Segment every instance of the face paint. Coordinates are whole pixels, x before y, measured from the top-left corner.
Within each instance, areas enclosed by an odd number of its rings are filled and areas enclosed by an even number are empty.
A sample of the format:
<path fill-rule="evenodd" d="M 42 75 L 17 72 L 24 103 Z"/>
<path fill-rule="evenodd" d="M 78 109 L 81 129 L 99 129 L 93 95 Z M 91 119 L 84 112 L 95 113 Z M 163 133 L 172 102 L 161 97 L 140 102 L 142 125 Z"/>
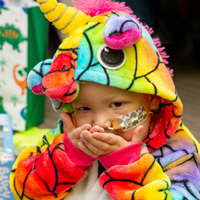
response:
<path fill-rule="evenodd" d="M 112 127 L 108 127 L 108 129 L 113 130 L 115 130 L 120 133 L 124 133 L 124 132 L 133 128 L 139 125 L 145 121 L 147 119 L 147 115 L 143 104 L 142 106 L 135 110 L 127 114 L 119 116 L 119 117 L 112 120 Z"/>

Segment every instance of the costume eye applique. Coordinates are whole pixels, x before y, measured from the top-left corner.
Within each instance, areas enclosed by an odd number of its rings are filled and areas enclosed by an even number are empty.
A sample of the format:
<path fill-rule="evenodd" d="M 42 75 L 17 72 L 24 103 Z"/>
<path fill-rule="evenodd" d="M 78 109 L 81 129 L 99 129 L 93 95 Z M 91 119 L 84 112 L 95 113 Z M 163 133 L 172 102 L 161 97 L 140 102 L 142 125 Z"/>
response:
<path fill-rule="evenodd" d="M 97 56 L 98 60 L 102 66 L 108 69 L 110 69 L 114 70 L 119 68 L 123 66 L 125 62 L 127 57 L 126 55 L 126 51 L 124 49 L 116 50 L 110 48 L 105 44 L 98 49 Z"/>

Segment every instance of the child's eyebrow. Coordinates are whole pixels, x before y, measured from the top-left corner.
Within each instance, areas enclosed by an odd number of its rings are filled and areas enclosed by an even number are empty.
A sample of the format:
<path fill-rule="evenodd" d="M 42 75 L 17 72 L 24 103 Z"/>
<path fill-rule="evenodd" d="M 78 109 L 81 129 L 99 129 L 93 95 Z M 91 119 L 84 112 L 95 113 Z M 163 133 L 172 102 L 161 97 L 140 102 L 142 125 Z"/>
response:
<path fill-rule="evenodd" d="M 77 99 L 73 101 L 72 104 L 73 105 L 78 106 L 76 105 L 83 106 L 87 106 L 91 103 L 87 101 L 89 100 L 81 99 Z"/>
<path fill-rule="evenodd" d="M 124 99 L 122 99 L 123 97 L 123 95 L 121 94 L 116 94 L 118 95 L 114 94 L 110 93 L 112 94 L 110 94 L 105 97 L 103 97 L 103 102 L 115 101 L 115 100 L 119 101 L 118 100 L 120 101 Z"/>

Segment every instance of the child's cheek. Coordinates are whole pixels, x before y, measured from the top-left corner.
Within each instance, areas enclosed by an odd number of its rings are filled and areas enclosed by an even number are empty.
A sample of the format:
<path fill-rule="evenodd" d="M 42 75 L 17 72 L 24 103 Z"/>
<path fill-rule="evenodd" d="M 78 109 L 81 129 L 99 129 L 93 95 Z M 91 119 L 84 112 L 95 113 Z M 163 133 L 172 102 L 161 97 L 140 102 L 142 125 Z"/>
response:
<path fill-rule="evenodd" d="M 75 115 L 76 122 L 78 127 L 82 126 L 86 124 L 90 124 L 92 127 L 92 123 L 91 120 L 86 116 L 88 115 L 82 116 L 84 115 Z"/>
<path fill-rule="evenodd" d="M 134 133 L 134 130 L 135 128 L 128 130 L 123 133 L 119 134 L 119 136 L 120 136 L 124 139 L 129 142 L 130 141 L 132 140 L 132 137 Z"/>

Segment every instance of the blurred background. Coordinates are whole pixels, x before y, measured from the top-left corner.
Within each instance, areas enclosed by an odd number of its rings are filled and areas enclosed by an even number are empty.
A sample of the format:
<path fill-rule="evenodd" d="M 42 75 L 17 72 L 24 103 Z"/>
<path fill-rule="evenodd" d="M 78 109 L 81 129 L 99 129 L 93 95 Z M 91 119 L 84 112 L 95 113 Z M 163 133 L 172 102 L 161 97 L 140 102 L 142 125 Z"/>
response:
<path fill-rule="evenodd" d="M 182 121 L 187 126 L 197 139 L 200 142 L 200 105 L 200 60 L 199 62 L 200 54 L 200 14 L 198 10 L 200 7 L 200 1 L 198 0 L 127 0 L 125 4 L 133 9 L 135 15 L 140 18 L 140 21 L 147 24 L 154 29 L 153 37 L 159 37 L 162 43 L 166 48 L 167 55 L 170 55 L 168 67 L 174 70 L 174 75 L 173 79 L 175 83 L 178 93 L 184 105 L 184 109 Z M 49 25 L 48 57 L 51 58 L 55 52 L 58 46 L 65 36 L 65 35 L 58 31 L 50 24 Z M 50 100 L 46 98 L 45 113 L 45 122 L 37 127 L 41 128 L 55 128 L 60 114 L 52 109 Z M 72 5 L 71 0 L 60 0 L 67 5 Z"/>

